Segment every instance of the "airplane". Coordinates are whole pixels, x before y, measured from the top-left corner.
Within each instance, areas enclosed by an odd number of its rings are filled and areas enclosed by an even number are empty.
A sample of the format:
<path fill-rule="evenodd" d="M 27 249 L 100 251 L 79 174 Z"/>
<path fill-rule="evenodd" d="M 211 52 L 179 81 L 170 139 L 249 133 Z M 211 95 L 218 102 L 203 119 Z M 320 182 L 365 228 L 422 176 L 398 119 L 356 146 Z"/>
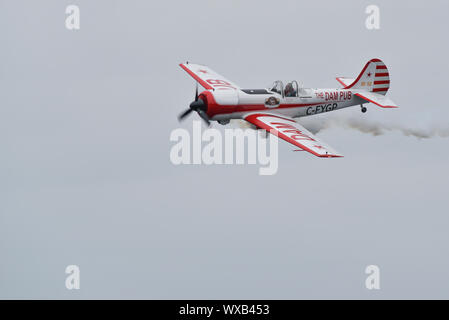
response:
<path fill-rule="evenodd" d="M 293 119 L 337 110 L 348 107 L 360 105 L 362 113 L 366 113 L 365 103 L 372 103 L 383 108 L 398 108 L 394 102 L 385 96 L 390 86 L 389 72 L 385 64 L 379 59 L 370 59 L 356 78 L 336 77 L 337 81 L 341 84 L 343 88 L 327 89 L 319 89 L 305 88 L 299 85 L 297 81 L 288 81 L 284 87 L 283 81 L 276 80 L 270 88 L 262 89 L 243 89 L 206 66 L 189 63 L 181 63 L 180 67 L 196 80 L 196 89 L 195 98 L 187 110 L 180 114 L 178 120 L 182 120 L 194 110 L 209 127 L 211 119 L 225 126 L 232 119 L 243 119 L 259 129 L 264 129 L 299 148 L 319 157 L 334 158 L 343 156 L 331 147 L 327 145 Z M 198 95 L 198 82 L 205 90 Z"/>

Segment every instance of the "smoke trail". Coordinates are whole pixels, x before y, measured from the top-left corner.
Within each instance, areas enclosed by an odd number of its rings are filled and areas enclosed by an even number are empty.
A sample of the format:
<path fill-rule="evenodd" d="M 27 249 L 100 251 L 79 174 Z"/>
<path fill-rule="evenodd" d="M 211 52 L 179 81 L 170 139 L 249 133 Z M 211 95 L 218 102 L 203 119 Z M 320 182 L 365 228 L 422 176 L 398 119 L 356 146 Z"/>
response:
<path fill-rule="evenodd" d="M 309 130 L 313 133 L 316 133 L 329 128 L 338 127 L 349 129 L 354 129 L 364 133 L 372 134 L 374 136 L 382 135 L 388 132 L 395 131 L 401 132 L 404 136 L 411 136 L 422 139 L 432 138 L 437 136 L 442 137 L 449 137 L 449 127 L 445 128 L 434 126 L 427 129 L 405 127 L 401 124 L 397 124 L 381 122 L 365 118 L 351 117 L 346 118 L 340 117 L 326 117 L 328 118 L 312 119 L 300 119 L 301 123 Z"/>
<path fill-rule="evenodd" d="M 318 118 L 314 117 L 300 118 L 299 121 L 303 126 L 314 134 L 327 129 L 334 128 L 352 129 L 375 136 L 383 135 L 389 132 L 397 131 L 406 136 L 415 137 L 419 139 L 428 139 L 434 137 L 449 137 L 449 127 L 444 128 L 444 127 L 433 125 L 426 129 L 416 127 L 416 128 L 405 127 L 404 125 L 378 121 L 366 118 L 358 117 L 327 116 L 329 117 Z M 245 129 L 249 128 L 254 129 L 258 129 L 254 126 L 245 120 L 231 120 L 231 124 L 235 127 Z"/>

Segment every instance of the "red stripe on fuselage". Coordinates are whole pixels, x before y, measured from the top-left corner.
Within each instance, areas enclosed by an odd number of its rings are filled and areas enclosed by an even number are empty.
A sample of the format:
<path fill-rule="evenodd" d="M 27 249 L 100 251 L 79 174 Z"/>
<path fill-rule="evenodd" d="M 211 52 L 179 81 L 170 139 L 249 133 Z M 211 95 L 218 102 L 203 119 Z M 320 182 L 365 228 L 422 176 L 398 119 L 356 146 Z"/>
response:
<path fill-rule="evenodd" d="M 208 108 L 207 113 L 210 117 L 220 114 L 229 114 L 238 112 L 259 111 L 265 111 L 270 112 L 272 109 L 275 113 L 275 110 L 293 108 L 306 107 L 325 104 L 330 102 L 321 102 L 309 104 L 281 104 L 275 108 L 268 108 L 263 104 L 250 104 L 230 105 L 230 106 L 215 104 L 217 103 L 210 103 L 209 97 L 207 97 Z M 333 103 L 344 102 L 342 101 L 331 101 Z"/>

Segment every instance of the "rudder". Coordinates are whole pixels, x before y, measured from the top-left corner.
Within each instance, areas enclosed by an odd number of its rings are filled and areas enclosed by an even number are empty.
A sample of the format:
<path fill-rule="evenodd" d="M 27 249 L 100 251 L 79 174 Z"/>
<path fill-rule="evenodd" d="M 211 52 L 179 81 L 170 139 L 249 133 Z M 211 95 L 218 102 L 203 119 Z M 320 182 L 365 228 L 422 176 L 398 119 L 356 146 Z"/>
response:
<path fill-rule="evenodd" d="M 362 70 L 358 77 L 350 84 L 343 87 L 346 89 L 362 89 L 367 91 L 385 95 L 389 88 L 390 84 L 389 73 L 387 68 L 385 64 L 379 59 L 371 59 L 365 66 Z M 341 83 L 346 84 L 341 81 L 337 78 Z"/>

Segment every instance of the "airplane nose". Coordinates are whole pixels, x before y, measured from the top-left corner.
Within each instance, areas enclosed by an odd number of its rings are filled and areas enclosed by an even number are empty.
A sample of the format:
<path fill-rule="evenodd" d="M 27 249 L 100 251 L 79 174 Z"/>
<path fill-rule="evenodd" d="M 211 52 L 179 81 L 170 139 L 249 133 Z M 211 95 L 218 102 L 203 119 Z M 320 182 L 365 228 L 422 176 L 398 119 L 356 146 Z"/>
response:
<path fill-rule="evenodd" d="M 201 97 L 191 103 L 190 106 L 191 109 L 197 112 L 199 116 L 203 119 L 208 126 L 210 125 L 210 121 L 208 116 L 207 113 L 207 102 L 204 101 L 205 98 Z"/>
<path fill-rule="evenodd" d="M 207 114 L 207 102 L 206 98 L 202 96 L 200 97 L 198 94 L 198 84 L 196 85 L 195 100 L 191 102 L 188 109 L 178 116 L 179 121 L 181 121 L 193 111 L 197 112 L 199 116 L 203 119 L 208 126 L 210 126 L 210 122 L 209 118 Z"/>
<path fill-rule="evenodd" d="M 192 110 L 197 111 L 200 109 L 206 112 L 207 110 L 207 105 L 202 98 L 199 98 L 199 99 L 192 102 L 191 101 L 190 107 Z"/>

